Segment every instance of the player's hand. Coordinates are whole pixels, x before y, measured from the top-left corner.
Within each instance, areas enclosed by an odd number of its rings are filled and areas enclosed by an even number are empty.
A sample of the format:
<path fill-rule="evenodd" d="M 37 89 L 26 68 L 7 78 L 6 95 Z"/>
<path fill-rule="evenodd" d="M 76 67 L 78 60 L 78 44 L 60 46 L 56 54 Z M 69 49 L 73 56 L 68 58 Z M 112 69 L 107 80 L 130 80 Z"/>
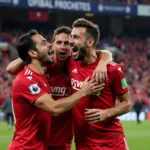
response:
<path fill-rule="evenodd" d="M 86 78 L 82 85 L 81 90 L 82 92 L 85 96 L 90 95 L 95 95 L 101 91 L 104 87 L 104 83 L 100 84 L 97 84 L 96 79 L 94 78 L 90 80 L 89 76 L 88 78 Z"/>
<path fill-rule="evenodd" d="M 85 112 L 85 120 L 89 122 L 90 123 L 94 123 L 104 121 L 107 117 L 108 119 L 108 113 L 107 109 L 101 110 L 103 109 L 87 109 L 86 107 Z"/>
<path fill-rule="evenodd" d="M 100 65 L 97 66 L 94 71 L 92 75 L 92 78 L 96 78 L 96 82 L 100 84 L 106 82 L 107 80 L 107 67 L 104 63 L 103 65 L 100 66 Z"/>

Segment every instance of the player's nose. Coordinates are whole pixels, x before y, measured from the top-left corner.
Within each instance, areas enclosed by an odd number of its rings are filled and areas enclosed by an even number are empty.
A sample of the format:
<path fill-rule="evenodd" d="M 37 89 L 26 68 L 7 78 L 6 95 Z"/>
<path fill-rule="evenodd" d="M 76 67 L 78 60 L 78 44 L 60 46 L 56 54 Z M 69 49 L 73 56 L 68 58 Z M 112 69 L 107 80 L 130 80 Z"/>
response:
<path fill-rule="evenodd" d="M 70 46 L 72 46 L 74 42 L 73 38 L 71 36 L 69 39 Z"/>
<path fill-rule="evenodd" d="M 52 44 L 48 42 L 47 44 L 48 48 L 52 48 Z"/>

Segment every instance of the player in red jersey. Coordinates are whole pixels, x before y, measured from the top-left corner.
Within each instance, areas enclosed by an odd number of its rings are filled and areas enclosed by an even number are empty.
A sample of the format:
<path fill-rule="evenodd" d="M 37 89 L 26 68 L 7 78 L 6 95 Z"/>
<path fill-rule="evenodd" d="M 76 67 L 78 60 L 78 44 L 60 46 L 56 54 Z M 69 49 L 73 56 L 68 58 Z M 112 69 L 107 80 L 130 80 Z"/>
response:
<path fill-rule="evenodd" d="M 52 47 L 54 51 L 54 60 L 55 64 L 49 66 L 49 67 L 47 71 L 49 74 L 49 79 L 48 79 L 50 84 L 52 95 L 52 96 L 55 100 L 61 98 L 68 96 L 72 93 L 71 90 L 70 78 L 65 68 L 65 63 L 70 54 L 69 36 L 71 32 L 71 28 L 64 26 L 58 28 L 54 31 L 53 38 Z M 52 119 L 51 130 L 49 144 L 49 150 L 71 150 L 71 144 L 73 135 L 72 130 L 72 112 L 71 110 L 59 116 L 53 116 Z"/>
<path fill-rule="evenodd" d="M 47 72 L 49 73 L 50 78 L 48 79 L 50 84 L 52 95 L 52 96 L 55 100 L 61 98 L 65 97 L 70 95 L 71 93 L 70 79 L 68 77 L 67 73 L 64 69 L 64 64 L 69 55 L 68 54 L 70 53 L 69 36 L 71 32 L 71 29 L 67 27 L 63 26 L 56 29 L 53 36 L 53 42 L 54 58 L 55 64 L 50 65 Z M 72 115 L 71 111 L 69 111 L 57 117 L 52 117 L 51 134 L 50 133 L 49 148 L 50 150 L 54 150 L 58 149 L 65 150 L 71 149 L 72 131 Z M 14 64 L 8 66 L 7 71 L 8 71 L 14 74 L 14 72 L 16 68 L 12 67 L 17 65 L 18 67 L 24 63 L 19 59 L 10 64 Z M 104 60 L 100 62 L 105 62 L 104 66 L 104 68 L 106 63 L 111 61 L 112 58 L 107 56 L 107 52 L 108 53 L 107 51 L 105 55 L 103 52 L 102 56 Z M 103 73 L 102 73 L 102 80 L 105 80 Z M 17 68 L 17 72 L 19 71 Z M 97 72 L 96 75 L 97 77 Z"/>
<path fill-rule="evenodd" d="M 49 75 L 49 76 L 48 80 L 51 88 L 52 96 L 55 100 L 71 95 L 72 91 L 71 88 L 70 79 L 68 74 L 66 71 L 65 67 L 65 63 L 67 59 L 70 54 L 70 51 L 69 36 L 72 30 L 68 27 L 63 26 L 58 28 L 54 31 L 52 43 L 52 48 L 54 51 L 54 61 L 55 63 L 49 66 L 47 71 Z M 72 129 L 72 110 L 70 110 L 65 113 L 59 116 L 53 116 L 52 119 L 51 129 L 49 141 L 49 150 L 71 150 L 71 145 L 73 136 Z"/>
<path fill-rule="evenodd" d="M 70 109 L 83 97 L 89 94 L 92 94 L 102 89 L 102 86 L 96 85 L 95 79 L 90 80 L 87 78 L 84 83 L 81 90 L 70 96 L 66 98 L 62 98 L 60 101 L 55 101 L 50 95 L 50 89 L 47 80 L 44 75 L 48 65 L 54 62 L 48 55 L 49 51 L 50 53 L 51 44 L 46 41 L 36 30 L 32 30 L 22 36 L 21 37 L 18 42 L 17 49 L 20 58 L 24 61 L 26 65 L 22 71 L 17 75 L 13 85 L 12 92 L 13 104 L 15 123 L 16 121 L 15 128 L 16 128 L 12 142 L 7 149 L 12 150 L 22 150 L 26 149 L 35 150 L 48 150 L 48 143 L 50 131 L 51 118 L 49 114 L 56 115 L 56 116 Z"/>
<path fill-rule="evenodd" d="M 124 114 L 130 111 L 131 107 L 130 97 L 125 77 L 121 65 L 114 63 L 112 63 L 107 65 L 108 80 L 105 84 L 104 89 L 97 95 L 92 95 L 85 97 L 78 103 L 74 106 L 73 111 L 73 119 L 74 129 L 76 148 L 78 150 L 127 150 L 128 148 L 125 139 L 122 126 L 117 116 Z M 87 20 L 80 18 L 73 23 L 73 27 L 70 38 L 70 42 L 72 51 L 72 57 L 68 63 L 68 69 L 71 80 L 72 87 L 73 93 L 80 90 L 82 83 L 87 76 L 91 76 L 101 57 L 94 50 L 98 40 L 99 40 L 99 29 L 97 25 Z M 119 99 L 120 103 L 116 105 L 116 99 Z"/>
<path fill-rule="evenodd" d="M 63 26 L 58 28 L 54 31 L 53 39 L 53 43 L 54 57 L 55 64 L 50 65 L 47 72 L 49 73 L 50 78 L 48 79 L 50 84 L 52 95 L 52 96 L 55 100 L 61 98 L 68 96 L 71 94 L 71 89 L 70 80 L 67 73 L 64 68 L 64 64 L 69 55 L 70 51 L 69 38 L 70 32 L 71 34 L 71 29 L 67 27 Z M 49 143 L 49 149 L 52 150 L 60 149 L 63 150 L 70 150 L 71 148 L 72 132 L 72 114 L 71 110 L 61 115 L 56 117 L 52 117 L 51 133 Z M 7 67 L 7 71 L 8 71 L 12 74 L 17 74 L 20 70 L 18 69 L 20 64 L 20 69 L 24 68 L 23 67 L 23 63 L 22 60 L 18 59 L 13 62 Z M 105 71 L 105 67 L 107 63 L 111 61 L 112 58 L 107 54 L 108 52 L 102 54 L 102 56 L 103 60 L 101 66 L 104 66 L 100 69 Z M 102 77 L 99 77 L 100 80 L 105 80 L 105 72 L 103 73 L 101 72 Z M 14 66 L 18 66 L 18 68 L 14 68 Z M 96 76 L 99 74 L 95 72 Z M 15 73 L 15 69 L 17 69 L 16 71 Z"/>

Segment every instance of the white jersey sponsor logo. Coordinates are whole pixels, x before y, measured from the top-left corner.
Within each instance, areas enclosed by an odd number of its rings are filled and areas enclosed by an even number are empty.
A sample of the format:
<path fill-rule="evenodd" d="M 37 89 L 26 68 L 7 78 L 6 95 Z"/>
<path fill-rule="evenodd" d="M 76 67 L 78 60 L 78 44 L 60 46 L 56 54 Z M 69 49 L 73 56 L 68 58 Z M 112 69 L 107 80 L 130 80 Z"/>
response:
<path fill-rule="evenodd" d="M 72 78 L 71 77 L 71 82 L 72 88 L 76 90 L 80 90 L 83 83 L 83 82 L 76 80 Z"/>
<path fill-rule="evenodd" d="M 52 96 L 67 96 L 71 95 L 71 88 L 69 87 L 51 87 Z"/>

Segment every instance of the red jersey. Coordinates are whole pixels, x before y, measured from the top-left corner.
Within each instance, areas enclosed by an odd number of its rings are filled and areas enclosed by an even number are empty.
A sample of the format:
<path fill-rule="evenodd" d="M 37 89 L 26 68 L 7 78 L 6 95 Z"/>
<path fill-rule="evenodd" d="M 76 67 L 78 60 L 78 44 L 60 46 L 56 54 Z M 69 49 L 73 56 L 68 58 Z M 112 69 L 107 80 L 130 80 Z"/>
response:
<path fill-rule="evenodd" d="M 26 66 L 17 76 L 14 82 L 12 90 L 13 107 L 15 120 L 16 121 L 15 128 L 16 128 L 13 139 L 11 145 L 9 149 L 23 150 L 26 149 L 43 150 L 47 150 L 50 131 L 51 118 L 49 113 L 48 115 L 48 113 L 41 110 L 33 105 L 34 102 L 41 96 L 46 93 L 50 94 L 50 88 L 47 80 L 44 75 L 40 75 L 35 72 L 28 67 Z"/>
<path fill-rule="evenodd" d="M 70 110 L 56 117 L 52 116 L 51 133 L 50 132 L 49 146 L 62 146 L 66 144 L 71 143 L 73 135 L 72 132 L 72 110 Z M 70 79 L 63 67 L 60 68 L 54 64 L 48 68 L 49 79 L 48 79 L 51 89 L 53 99 L 57 100 L 58 99 L 66 97 L 71 95 L 71 88 Z"/>
<path fill-rule="evenodd" d="M 73 117 L 75 140 L 76 144 L 80 145 L 80 144 L 84 145 L 85 144 L 89 145 L 100 144 L 105 144 L 112 141 L 113 140 L 117 140 L 118 137 L 124 136 L 122 126 L 117 118 L 109 118 L 102 122 L 94 123 L 91 124 L 86 121 L 84 117 L 85 113 L 85 108 L 93 108 L 106 109 L 114 107 L 116 102 L 116 96 L 119 95 L 126 93 L 128 90 L 124 76 L 124 74 L 121 66 L 115 63 L 110 63 L 112 64 L 107 65 L 108 80 L 105 84 L 104 88 L 101 92 L 99 96 L 93 95 L 88 96 L 83 98 L 76 104 L 73 110 Z M 95 63 L 89 65 L 83 66 L 82 66 L 80 61 L 74 61 L 71 57 L 68 63 L 68 69 L 71 80 L 72 90 L 73 93 L 80 89 L 83 82 L 88 76 L 91 77 L 94 70 L 98 64 L 100 57 L 99 57 Z"/>

